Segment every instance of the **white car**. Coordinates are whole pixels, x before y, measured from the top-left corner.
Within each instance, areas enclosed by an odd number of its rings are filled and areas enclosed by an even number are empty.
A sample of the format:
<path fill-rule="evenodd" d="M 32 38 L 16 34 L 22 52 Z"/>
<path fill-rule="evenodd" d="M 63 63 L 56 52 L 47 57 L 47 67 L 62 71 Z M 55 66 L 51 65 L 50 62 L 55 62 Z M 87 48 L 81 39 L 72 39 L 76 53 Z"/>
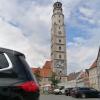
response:
<path fill-rule="evenodd" d="M 64 88 L 62 89 L 54 89 L 54 94 L 64 94 L 65 93 L 65 89 Z"/>

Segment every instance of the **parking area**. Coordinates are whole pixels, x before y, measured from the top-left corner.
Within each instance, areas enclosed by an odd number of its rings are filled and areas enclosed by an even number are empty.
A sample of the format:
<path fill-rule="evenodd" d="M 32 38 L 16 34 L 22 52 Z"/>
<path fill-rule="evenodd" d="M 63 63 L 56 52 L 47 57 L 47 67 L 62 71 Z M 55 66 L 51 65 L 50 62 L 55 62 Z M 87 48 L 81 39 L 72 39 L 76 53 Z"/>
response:
<path fill-rule="evenodd" d="M 55 95 L 49 94 L 51 95 L 42 95 L 40 96 L 40 100 L 84 100 L 80 98 L 76 99 L 78 98 L 73 98 L 69 96 L 61 95 Z M 100 98 L 85 98 L 87 99 L 83 99 L 86 100 L 100 100 Z"/>

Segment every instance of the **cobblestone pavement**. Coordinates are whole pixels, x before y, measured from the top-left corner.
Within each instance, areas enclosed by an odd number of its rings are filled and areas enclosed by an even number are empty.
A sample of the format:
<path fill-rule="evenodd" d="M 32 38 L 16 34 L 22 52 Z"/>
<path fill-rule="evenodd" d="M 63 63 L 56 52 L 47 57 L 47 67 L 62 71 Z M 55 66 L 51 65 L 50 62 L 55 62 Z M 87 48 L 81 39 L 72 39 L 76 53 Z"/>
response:
<path fill-rule="evenodd" d="M 40 98 L 40 100 L 100 100 L 100 98 L 92 98 L 82 99 L 78 98 L 78 99 L 67 96 L 63 95 L 41 95 Z"/>

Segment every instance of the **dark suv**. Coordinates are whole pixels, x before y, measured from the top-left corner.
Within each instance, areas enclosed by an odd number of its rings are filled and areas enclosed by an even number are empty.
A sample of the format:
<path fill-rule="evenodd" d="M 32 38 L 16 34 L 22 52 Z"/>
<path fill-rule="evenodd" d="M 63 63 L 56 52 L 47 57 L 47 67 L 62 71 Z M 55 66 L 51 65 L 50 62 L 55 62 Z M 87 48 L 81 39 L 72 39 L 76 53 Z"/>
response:
<path fill-rule="evenodd" d="M 25 58 L 24 54 L 20 53 L 16 51 L 11 50 L 2 48 L 0 48 L 0 100 L 28 100 L 39 100 L 39 87 L 37 82 L 26 61 Z"/>
<path fill-rule="evenodd" d="M 71 92 L 71 96 L 78 98 L 78 97 L 85 98 L 89 97 L 94 98 L 92 97 L 96 98 L 94 97 L 99 97 L 100 92 L 93 88 L 83 87 L 75 87 L 77 88 L 73 88 Z"/>

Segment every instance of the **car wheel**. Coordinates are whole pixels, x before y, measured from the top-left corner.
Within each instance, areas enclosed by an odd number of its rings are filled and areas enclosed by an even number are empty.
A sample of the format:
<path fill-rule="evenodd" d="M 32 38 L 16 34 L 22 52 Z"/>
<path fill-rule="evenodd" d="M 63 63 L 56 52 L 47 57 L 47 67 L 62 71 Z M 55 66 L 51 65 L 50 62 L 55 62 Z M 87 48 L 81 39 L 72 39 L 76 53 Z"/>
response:
<path fill-rule="evenodd" d="M 77 98 L 77 95 L 73 95 L 72 97 Z"/>
<path fill-rule="evenodd" d="M 67 96 L 68 96 L 68 94 L 64 94 Z"/>
<path fill-rule="evenodd" d="M 63 92 L 59 92 L 60 96 L 62 93 Z"/>
<path fill-rule="evenodd" d="M 83 98 L 86 98 L 86 95 L 85 94 L 81 94 L 82 99 Z"/>
<path fill-rule="evenodd" d="M 98 98 L 100 98 L 100 92 L 98 95 Z"/>

